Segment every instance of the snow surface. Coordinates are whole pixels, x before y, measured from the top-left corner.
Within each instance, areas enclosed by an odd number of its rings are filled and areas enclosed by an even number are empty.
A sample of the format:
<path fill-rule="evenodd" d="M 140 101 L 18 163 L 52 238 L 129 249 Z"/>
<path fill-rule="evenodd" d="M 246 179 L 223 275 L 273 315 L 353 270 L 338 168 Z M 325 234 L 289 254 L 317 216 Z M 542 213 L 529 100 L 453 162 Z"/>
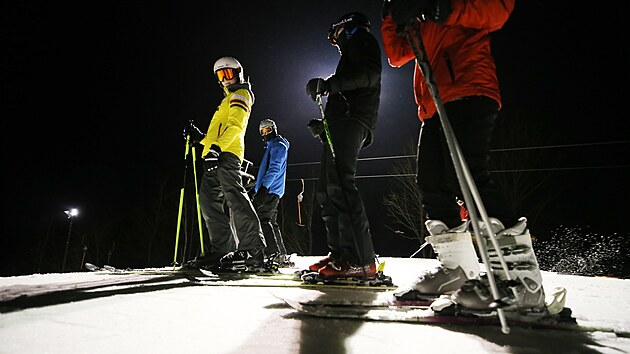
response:
<path fill-rule="evenodd" d="M 184 279 L 132 288 L 116 286 L 83 291 L 82 297 L 62 297 L 56 301 L 11 311 L 0 301 L 0 353 L 237 353 L 411 353 L 630 353 L 630 281 L 626 279 L 575 276 L 543 272 L 544 286 L 548 291 L 556 287 L 564 287 L 568 290 L 566 306 L 573 310 L 573 315 L 580 325 L 602 328 L 598 331 L 587 332 L 520 328 L 512 326 L 510 334 L 503 334 L 498 326 L 471 326 L 435 325 L 318 318 L 298 314 L 276 296 L 293 296 L 316 290 L 299 288 L 215 286 L 195 286 Z M 41 285 L 64 282 L 72 283 L 127 276 L 85 273 L 43 274 L 0 278 L 0 298 L 19 285 Z M 422 270 L 437 265 L 435 260 L 419 259 L 381 258 L 386 262 L 385 274 L 391 275 L 397 285 L 404 286 Z M 299 268 L 304 267 L 320 257 L 294 257 Z"/>

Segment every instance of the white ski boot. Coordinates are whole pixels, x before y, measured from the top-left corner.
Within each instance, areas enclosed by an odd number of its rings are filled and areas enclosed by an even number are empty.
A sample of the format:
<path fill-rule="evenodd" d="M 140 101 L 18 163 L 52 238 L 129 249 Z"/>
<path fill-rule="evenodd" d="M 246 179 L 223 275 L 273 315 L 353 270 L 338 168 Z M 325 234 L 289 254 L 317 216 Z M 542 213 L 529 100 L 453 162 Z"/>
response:
<path fill-rule="evenodd" d="M 452 295 L 452 300 L 457 304 L 465 308 L 476 310 L 489 310 L 499 306 L 509 310 L 520 310 L 543 311 L 545 307 L 545 296 L 542 284 L 542 277 L 532 245 L 530 233 L 526 226 L 527 218 L 521 217 L 516 225 L 506 229 L 501 222 L 494 218 L 490 218 L 490 226 L 495 233 L 499 248 L 507 265 L 509 275 L 512 281 L 508 281 L 508 275 L 502 268 L 498 257 L 498 253 L 493 244 L 486 238 L 489 262 L 492 269 L 501 298 L 499 302 L 495 303 L 490 290 L 487 278 L 467 281 L 461 288 Z M 479 231 L 485 236 L 485 226 Z"/>
<path fill-rule="evenodd" d="M 467 220 L 455 228 L 450 229 L 440 220 L 427 220 L 425 224 L 431 236 L 424 238 L 432 247 L 441 263 L 437 268 L 423 272 L 412 284 L 409 288 L 398 290 L 394 294 L 398 299 L 405 300 L 429 299 L 444 294 L 449 294 L 459 289 L 468 279 L 477 279 L 479 275 L 479 262 L 472 241 L 471 235 L 468 229 L 469 223 Z"/>

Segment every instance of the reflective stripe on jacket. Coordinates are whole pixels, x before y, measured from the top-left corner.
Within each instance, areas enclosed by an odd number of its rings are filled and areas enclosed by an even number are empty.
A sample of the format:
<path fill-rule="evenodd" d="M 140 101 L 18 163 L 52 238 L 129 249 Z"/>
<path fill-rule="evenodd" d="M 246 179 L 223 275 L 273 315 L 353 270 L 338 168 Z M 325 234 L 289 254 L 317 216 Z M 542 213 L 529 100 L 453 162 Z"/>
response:
<path fill-rule="evenodd" d="M 242 162 L 244 158 L 245 142 L 245 134 L 253 103 L 253 97 L 249 90 L 241 88 L 231 92 L 225 88 L 226 95 L 215 112 L 210 123 L 206 136 L 201 142 L 204 146 L 201 156 L 205 156 L 209 151 L 212 144 L 217 145 L 224 152 L 230 152 L 237 156 Z"/>

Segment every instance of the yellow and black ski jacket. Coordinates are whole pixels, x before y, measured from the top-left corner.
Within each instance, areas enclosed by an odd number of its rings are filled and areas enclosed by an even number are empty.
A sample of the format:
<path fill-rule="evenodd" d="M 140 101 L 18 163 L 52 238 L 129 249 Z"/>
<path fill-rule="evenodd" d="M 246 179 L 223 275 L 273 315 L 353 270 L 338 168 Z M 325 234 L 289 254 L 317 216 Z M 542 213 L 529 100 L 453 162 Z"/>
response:
<path fill-rule="evenodd" d="M 222 152 L 229 152 L 237 156 L 242 162 L 244 158 L 245 142 L 245 134 L 254 101 L 254 96 L 248 83 L 231 85 L 225 88 L 225 97 L 219 105 L 213 116 L 205 137 L 200 143 L 204 146 L 201 156 L 206 156 L 212 145 L 218 146 Z"/>

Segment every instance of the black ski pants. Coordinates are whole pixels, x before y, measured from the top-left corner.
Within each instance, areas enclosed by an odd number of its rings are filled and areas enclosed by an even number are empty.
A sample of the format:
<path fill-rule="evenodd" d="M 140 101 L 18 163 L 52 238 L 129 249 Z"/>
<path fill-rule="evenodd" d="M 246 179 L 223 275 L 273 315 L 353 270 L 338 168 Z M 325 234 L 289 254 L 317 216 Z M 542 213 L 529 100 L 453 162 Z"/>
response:
<path fill-rule="evenodd" d="M 452 101 L 444 105 L 448 118 L 488 215 L 500 219 L 507 228 L 518 222 L 513 209 L 509 204 L 490 174 L 490 146 L 495 120 L 498 114 L 498 103 L 492 99 L 482 96 L 475 96 Z M 420 130 L 417 153 L 417 181 L 427 218 L 444 221 L 451 228 L 461 224 L 459 207 L 456 203 L 456 197 L 463 201 L 463 198 L 438 113 L 436 115 L 424 121 Z"/>
<path fill-rule="evenodd" d="M 277 221 L 277 209 L 280 199 L 278 195 L 270 193 L 263 194 L 256 194 L 253 201 L 257 212 L 266 242 L 266 247 L 264 252 L 267 257 L 275 254 L 286 255 L 287 253 Z"/>
<path fill-rule="evenodd" d="M 210 172 L 204 171 L 200 188 L 200 207 L 210 238 L 211 245 L 210 252 L 226 253 L 237 250 L 242 251 L 261 249 L 265 247 L 265 243 L 259 220 L 247 193 L 242 184 L 240 173 L 241 163 L 238 157 L 231 153 L 225 152 L 219 156 L 219 167 Z M 226 202 L 230 213 L 234 221 L 234 233 L 230 225 L 230 217 L 223 208 Z"/>
<path fill-rule="evenodd" d="M 357 161 L 359 153 L 369 133 L 368 129 L 354 120 L 344 119 L 330 125 L 330 134 L 332 138 L 334 151 L 336 155 L 334 161 L 325 141 L 320 167 L 320 174 L 318 182 L 317 198 L 322 208 L 321 213 L 327 232 L 327 242 L 333 258 L 348 261 L 353 264 L 362 266 L 373 263 L 375 259 L 374 250 L 369 228 L 369 223 L 362 199 L 355 183 Z"/>

